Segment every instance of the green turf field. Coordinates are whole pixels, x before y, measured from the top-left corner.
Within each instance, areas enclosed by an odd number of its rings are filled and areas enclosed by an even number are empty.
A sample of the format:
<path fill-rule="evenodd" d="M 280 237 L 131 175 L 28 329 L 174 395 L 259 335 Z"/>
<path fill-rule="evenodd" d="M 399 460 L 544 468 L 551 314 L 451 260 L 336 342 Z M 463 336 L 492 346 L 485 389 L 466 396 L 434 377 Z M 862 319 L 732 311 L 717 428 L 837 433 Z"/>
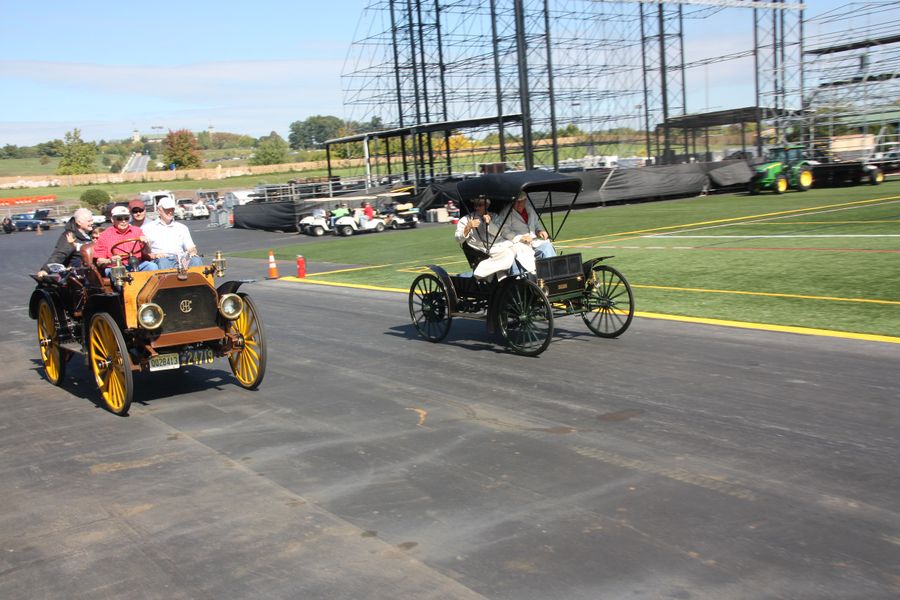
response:
<path fill-rule="evenodd" d="M 896 336 L 900 336 L 900 181 L 889 181 L 880 186 L 861 186 L 753 196 L 742 194 L 720 195 L 574 211 L 555 243 L 565 253 L 580 252 L 584 259 L 614 254 L 609 263 L 620 269 L 634 286 L 636 311 Z M 311 276 L 314 281 L 373 285 L 405 290 L 427 264 L 439 264 L 451 272 L 468 270 L 463 255 L 454 242 L 452 224 L 386 235 L 371 234 L 331 240 L 313 245 L 281 247 L 275 257 L 292 262 L 299 253 L 309 261 L 356 265 L 361 268 Z M 267 249 L 240 255 L 265 259 Z"/>

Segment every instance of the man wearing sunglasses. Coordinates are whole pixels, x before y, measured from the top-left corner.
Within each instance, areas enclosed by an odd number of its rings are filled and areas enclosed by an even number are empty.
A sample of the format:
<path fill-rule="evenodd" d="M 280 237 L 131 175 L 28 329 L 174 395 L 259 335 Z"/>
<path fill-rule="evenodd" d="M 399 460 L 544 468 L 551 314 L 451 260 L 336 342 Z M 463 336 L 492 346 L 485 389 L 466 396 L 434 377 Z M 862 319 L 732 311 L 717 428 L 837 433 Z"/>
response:
<path fill-rule="evenodd" d="M 142 228 L 145 224 L 146 214 L 145 206 L 143 201 L 139 199 L 130 200 L 128 207 L 131 215 L 131 225 Z"/>
<path fill-rule="evenodd" d="M 150 271 L 157 270 L 158 266 L 150 259 L 147 240 L 141 228 L 135 226 L 130 223 L 131 216 L 128 208 L 124 206 L 113 206 L 111 213 L 113 226 L 105 229 L 94 244 L 94 256 L 98 266 L 107 267 L 111 264 L 113 255 L 119 255 L 128 260 L 122 260 L 128 270 Z M 119 244 L 125 240 L 133 240 L 128 242 Z M 113 252 L 113 246 L 118 245 Z"/>

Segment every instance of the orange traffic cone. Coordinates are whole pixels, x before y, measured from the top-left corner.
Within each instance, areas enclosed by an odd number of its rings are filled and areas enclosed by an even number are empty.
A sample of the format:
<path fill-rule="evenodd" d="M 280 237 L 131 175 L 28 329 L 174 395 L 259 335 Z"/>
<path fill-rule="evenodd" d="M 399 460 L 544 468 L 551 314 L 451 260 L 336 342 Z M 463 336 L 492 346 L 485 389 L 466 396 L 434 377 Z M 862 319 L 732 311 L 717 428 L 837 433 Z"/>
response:
<path fill-rule="evenodd" d="M 274 253 L 270 249 L 269 254 L 269 258 L 268 275 L 265 279 L 278 279 L 279 277 L 277 266 L 275 262 Z"/>

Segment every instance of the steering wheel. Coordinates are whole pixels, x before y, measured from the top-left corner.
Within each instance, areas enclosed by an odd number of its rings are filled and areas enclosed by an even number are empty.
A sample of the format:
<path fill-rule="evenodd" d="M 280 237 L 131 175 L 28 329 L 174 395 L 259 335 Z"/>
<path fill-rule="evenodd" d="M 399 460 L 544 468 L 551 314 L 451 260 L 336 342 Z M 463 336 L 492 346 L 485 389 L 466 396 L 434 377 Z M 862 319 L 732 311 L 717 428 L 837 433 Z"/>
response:
<path fill-rule="evenodd" d="M 129 239 L 124 239 L 117 242 L 112 245 L 109 250 L 110 254 L 125 254 L 128 259 L 133 258 L 136 253 L 133 245 L 131 251 L 116 252 L 117 248 L 128 243 L 132 243 L 136 242 L 140 243 L 140 247 L 141 249 L 145 248 L 148 244 L 139 238 L 127 238 Z"/>

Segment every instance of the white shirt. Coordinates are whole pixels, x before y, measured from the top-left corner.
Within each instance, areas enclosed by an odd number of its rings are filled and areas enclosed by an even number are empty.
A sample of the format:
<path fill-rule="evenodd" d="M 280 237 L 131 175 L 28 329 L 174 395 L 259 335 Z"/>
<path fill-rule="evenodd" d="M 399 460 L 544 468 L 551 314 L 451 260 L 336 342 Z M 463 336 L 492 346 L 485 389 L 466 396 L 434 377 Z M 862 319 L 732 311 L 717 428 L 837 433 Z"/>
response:
<path fill-rule="evenodd" d="M 185 225 L 174 220 L 167 224 L 161 219 L 157 219 L 142 226 L 144 234 L 150 242 L 150 253 L 155 254 L 175 255 L 179 256 L 195 246 L 189 231 Z"/>

